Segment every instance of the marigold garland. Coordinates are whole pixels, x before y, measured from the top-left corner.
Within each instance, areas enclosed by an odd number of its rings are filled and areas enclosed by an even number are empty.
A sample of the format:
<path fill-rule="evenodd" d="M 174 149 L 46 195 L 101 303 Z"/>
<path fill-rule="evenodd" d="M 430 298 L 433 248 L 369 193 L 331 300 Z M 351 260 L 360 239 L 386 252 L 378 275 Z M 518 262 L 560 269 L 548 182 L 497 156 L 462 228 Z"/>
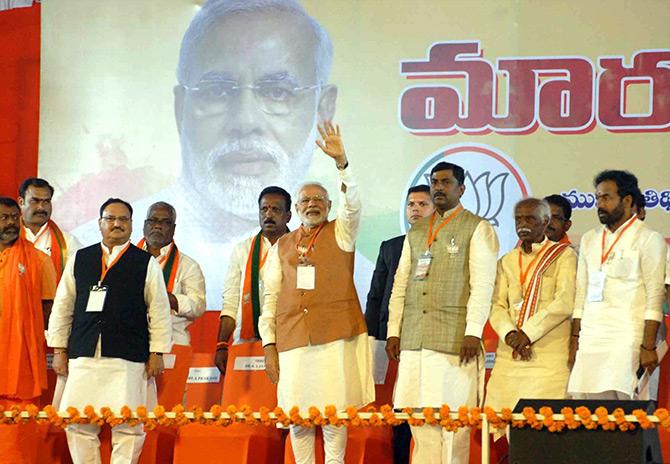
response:
<path fill-rule="evenodd" d="M 135 425 L 142 424 L 149 430 L 162 426 L 178 427 L 192 423 L 220 426 L 227 426 L 233 423 L 272 426 L 279 424 L 283 426 L 300 425 L 309 427 L 328 425 L 357 427 L 368 426 L 397 425 L 405 421 L 414 426 L 429 425 L 440 426 L 449 431 L 455 431 L 462 427 L 481 428 L 484 419 L 494 429 L 502 430 L 508 426 L 560 432 L 565 429 L 573 430 L 578 428 L 629 431 L 637 428 L 648 429 L 658 426 L 670 430 L 670 412 L 664 408 L 658 408 L 651 417 L 643 410 L 639 409 L 632 412 L 633 419 L 618 407 L 610 413 L 602 406 L 595 409 L 594 413 L 582 406 L 575 409 L 565 407 L 560 410 L 561 416 L 556 416 L 550 407 L 544 406 L 539 409 L 539 416 L 532 407 L 524 407 L 522 414 L 513 414 L 509 407 L 497 412 L 488 406 L 483 409 L 461 406 L 455 414 L 447 405 L 442 405 L 437 412 L 433 407 L 422 408 L 421 412 L 411 408 L 404 408 L 401 414 L 396 414 L 390 405 L 384 405 L 378 410 L 372 406 L 361 410 L 352 406 L 341 412 L 331 405 L 325 407 L 323 411 L 315 407 L 309 407 L 306 417 L 302 415 L 298 407 L 291 408 L 288 415 L 279 407 L 271 409 L 262 406 L 257 413 L 248 405 L 237 406 L 229 404 L 225 409 L 220 405 L 212 405 L 207 413 L 200 407 L 194 407 L 187 413 L 182 405 L 175 405 L 168 414 L 163 406 L 156 406 L 151 415 L 145 406 L 140 406 L 134 411 L 127 406 L 122 407 L 117 415 L 108 407 L 103 407 L 98 411 L 91 405 L 85 406 L 82 413 L 76 408 L 70 407 L 64 412 L 60 412 L 50 405 L 41 410 L 33 404 L 24 406 L 14 405 L 8 408 L 0 406 L 0 424 L 15 424 L 34 420 L 49 423 L 58 427 L 65 427 L 70 424 L 108 424 L 112 426 L 123 424 Z"/>

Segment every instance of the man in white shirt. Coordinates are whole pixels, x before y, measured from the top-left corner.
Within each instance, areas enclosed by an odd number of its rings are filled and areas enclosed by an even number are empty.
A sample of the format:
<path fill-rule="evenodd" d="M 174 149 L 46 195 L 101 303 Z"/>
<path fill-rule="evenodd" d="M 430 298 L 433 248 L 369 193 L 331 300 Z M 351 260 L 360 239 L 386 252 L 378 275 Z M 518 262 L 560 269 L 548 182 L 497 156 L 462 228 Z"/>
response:
<path fill-rule="evenodd" d="M 172 343 L 169 300 L 159 264 L 153 257 L 129 243 L 132 230 L 132 206 L 121 199 L 111 198 L 101 205 L 99 224 L 103 242 L 81 249 L 67 264 L 57 291 L 49 323 L 47 338 L 48 345 L 54 348 L 53 368 L 58 375 L 68 375 L 62 399 L 62 405 L 75 407 L 82 411 L 88 404 L 98 409 L 106 405 L 118 413 L 124 404 L 134 409 L 147 403 L 147 379 L 163 372 L 162 354 L 170 352 Z M 66 428 L 69 449 L 74 463 L 100 462 L 99 445 L 99 426 L 90 424 L 72 424 Z M 112 428 L 112 464 L 137 463 L 145 437 L 142 425 L 131 426 L 124 424 Z"/>
<path fill-rule="evenodd" d="M 230 259 L 223 294 L 223 307 L 220 318 L 220 326 L 216 349 L 215 363 L 223 375 L 229 374 L 224 383 L 223 404 L 245 404 L 269 407 L 276 403 L 276 390 L 263 371 L 248 370 L 242 371 L 233 371 L 237 357 L 264 356 L 258 328 L 258 321 L 263 303 L 263 287 L 266 258 L 270 249 L 288 230 L 287 225 L 291 218 L 291 195 L 281 187 L 271 186 L 263 189 L 258 198 L 258 219 L 261 230 L 236 245 Z M 238 377 L 236 382 L 229 376 Z M 232 346 L 230 341 L 232 335 Z"/>
<path fill-rule="evenodd" d="M 394 393 L 394 407 L 399 408 L 439 407 L 446 403 L 454 410 L 462 405 L 473 407 L 481 403 L 484 369 L 481 342 L 482 331 L 488 318 L 494 285 L 498 246 L 497 236 L 490 223 L 463 208 L 459 200 L 465 191 L 463 167 L 441 161 L 431 171 L 431 192 L 436 210 L 435 214 L 416 221 L 406 236 L 389 304 L 389 315 L 386 351 L 390 359 L 399 360 L 398 376 Z M 414 441 L 413 462 L 468 462 L 470 435 L 468 427 L 455 432 L 446 432 L 439 426 L 411 427 Z"/>
<path fill-rule="evenodd" d="M 46 180 L 39 178 L 26 178 L 19 187 L 18 203 L 21 210 L 22 220 L 22 235 L 38 249 L 51 257 L 57 274 L 57 278 L 60 279 L 66 262 L 81 246 L 75 237 L 59 228 L 55 222 L 51 220 L 52 210 L 52 198 L 55 190 Z"/>
<path fill-rule="evenodd" d="M 573 316 L 569 363 L 573 365 L 567 392 L 577 399 L 631 399 L 637 383 L 637 370 L 641 367 L 651 372 L 658 363 L 655 342 L 662 315 L 666 246 L 662 235 L 646 227 L 633 212 L 635 200 L 640 193 L 636 176 L 626 171 L 603 171 L 594 180 L 599 221 L 604 225 L 586 233 L 581 240 L 577 272 L 576 296 Z"/>
<path fill-rule="evenodd" d="M 336 221 L 328 221 L 328 214 L 332 205 L 327 191 L 321 184 L 311 183 L 302 186 L 297 192 L 296 211 L 302 223 L 298 229 L 283 236 L 269 252 L 265 276 L 265 296 L 259 326 L 265 352 L 266 371 L 271 381 L 277 385 L 277 404 L 285 410 L 297 405 L 304 414 L 311 405 L 322 409 L 331 404 L 340 412 L 348 406 L 360 407 L 374 400 L 374 385 L 371 372 L 371 352 L 367 337 L 367 330 L 353 280 L 354 253 L 361 212 L 359 192 L 350 172 L 339 129 L 328 122 L 319 129 L 323 140 L 316 144 L 335 161 L 339 174 L 340 199 Z M 291 442 L 297 464 L 314 463 L 315 428 L 290 426 Z M 325 461 L 329 463 L 344 463 L 347 438 L 346 427 L 323 426 Z"/>
<path fill-rule="evenodd" d="M 486 404 L 497 410 L 507 407 L 514 407 L 520 398 L 565 398 L 569 371 L 567 364 L 567 348 L 570 335 L 570 319 L 574 303 L 577 257 L 569 243 L 552 241 L 545 234 L 553 212 L 548 201 L 527 197 L 515 206 L 515 225 L 521 244 L 502 257 L 499 261 L 490 319 L 491 325 L 498 335 L 496 359 L 487 387 Z"/>
<path fill-rule="evenodd" d="M 188 326 L 205 312 L 205 280 L 199 265 L 191 258 L 180 251 L 174 241 L 174 236 L 176 225 L 176 211 L 169 203 L 157 202 L 150 206 L 144 223 L 143 238 L 137 247 L 149 252 L 160 264 L 167 291 L 171 312 L 173 348 L 170 355 L 175 357 L 173 365 L 163 375 L 156 379 L 158 394 L 158 403 L 168 408 L 183 402 L 192 354 Z"/>

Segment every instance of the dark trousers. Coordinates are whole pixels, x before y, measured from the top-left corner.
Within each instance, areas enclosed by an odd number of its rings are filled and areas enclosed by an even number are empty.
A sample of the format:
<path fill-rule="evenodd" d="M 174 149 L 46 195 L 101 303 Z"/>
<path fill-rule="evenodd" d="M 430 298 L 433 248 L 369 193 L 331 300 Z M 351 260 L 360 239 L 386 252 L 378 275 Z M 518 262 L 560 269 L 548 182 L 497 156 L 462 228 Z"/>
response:
<path fill-rule="evenodd" d="M 394 464 L 409 464 L 411 433 L 409 425 L 405 422 L 392 428 L 393 434 L 393 446 Z"/>

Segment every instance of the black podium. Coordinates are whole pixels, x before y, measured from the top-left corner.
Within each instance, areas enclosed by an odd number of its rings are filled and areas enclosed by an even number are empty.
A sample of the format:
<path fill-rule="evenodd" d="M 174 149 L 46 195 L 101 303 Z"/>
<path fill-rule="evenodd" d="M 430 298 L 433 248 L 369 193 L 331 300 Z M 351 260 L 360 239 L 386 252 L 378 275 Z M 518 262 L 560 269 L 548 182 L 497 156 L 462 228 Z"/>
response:
<path fill-rule="evenodd" d="M 633 431 L 624 432 L 620 431 L 588 430 L 582 428 L 554 433 L 544 430 L 536 430 L 529 428 L 518 429 L 510 428 L 509 464 L 584 464 L 596 463 L 619 464 L 661 464 L 662 461 L 657 429 L 643 430 L 638 427 Z M 629 415 L 636 409 L 644 409 L 649 415 L 655 411 L 655 403 L 650 401 L 582 400 L 534 400 L 521 399 L 514 409 L 513 413 L 521 413 L 524 407 L 532 407 L 538 414 L 540 407 L 550 406 L 555 414 L 560 414 L 560 408 L 586 406 L 593 414 L 597 407 L 604 406 L 610 413 L 619 406 Z"/>

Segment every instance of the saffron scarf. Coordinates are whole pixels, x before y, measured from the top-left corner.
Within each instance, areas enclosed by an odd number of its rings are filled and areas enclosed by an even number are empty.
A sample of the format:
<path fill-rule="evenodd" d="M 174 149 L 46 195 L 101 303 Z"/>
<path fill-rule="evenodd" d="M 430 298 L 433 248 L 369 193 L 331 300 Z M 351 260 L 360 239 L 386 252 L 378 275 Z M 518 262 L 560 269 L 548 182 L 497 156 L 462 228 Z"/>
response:
<path fill-rule="evenodd" d="M 51 259 L 55 269 L 57 278 L 57 282 L 60 281 L 67 258 L 67 243 L 63 233 L 54 221 L 48 220 L 47 227 L 50 233 L 50 239 Z M 20 236 L 25 238 L 25 224 L 21 220 Z"/>
<path fill-rule="evenodd" d="M 0 354 L 0 396 L 28 399 L 40 396 L 43 390 L 47 390 L 47 375 L 42 302 L 41 263 L 38 250 L 25 238 L 21 237 L 8 249 L 4 267 L 4 283 L 1 289 L 3 310 L 0 320 Z"/>
<path fill-rule="evenodd" d="M 176 245 L 173 240 L 167 255 L 158 260 L 161 266 L 166 287 L 168 293 L 173 293 L 174 286 L 178 267 L 180 259 L 180 253 Z M 146 243 L 144 238 L 137 243 L 137 247 L 146 251 Z"/>

